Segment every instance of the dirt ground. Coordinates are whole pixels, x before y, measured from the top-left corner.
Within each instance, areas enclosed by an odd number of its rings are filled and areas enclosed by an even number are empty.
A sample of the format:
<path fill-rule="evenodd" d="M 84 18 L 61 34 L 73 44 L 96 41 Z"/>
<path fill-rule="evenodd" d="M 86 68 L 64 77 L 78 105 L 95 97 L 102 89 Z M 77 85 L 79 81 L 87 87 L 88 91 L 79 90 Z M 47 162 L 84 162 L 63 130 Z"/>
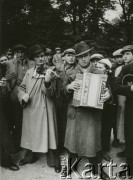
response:
<path fill-rule="evenodd" d="M 15 172 L 8 169 L 2 168 L 0 166 L 1 176 L 1 180 L 58 180 L 62 179 L 60 174 L 55 173 L 54 169 L 47 166 L 46 158 L 45 155 L 42 155 L 36 163 L 32 164 L 28 164 L 20 167 L 20 170 Z M 113 162 L 117 164 L 117 168 L 114 168 L 114 176 L 120 169 L 119 165 L 125 162 L 125 159 L 119 158 L 116 155 L 116 154 L 124 149 L 124 147 L 122 144 L 120 147 L 116 148 L 111 148 L 111 150 L 109 153 L 109 154 L 113 160 Z M 89 161 L 85 158 L 81 160 L 78 166 L 78 171 L 80 175 L 82 171 L 85 170 L 84 167 L 85 163 L 86 163 Z M 14 158 L 18 158 L 23 156 L 23 152 L 21 152 Z M 73 172 L 72 177 L 73 180 L 79 179 Z M 105 170 L 108 174 L 108 168 L 105 168 Z M 103 163 L 107 163 L 108 164 L 110 162 L 103 161 Z M 66 156 L 68 155 L 64 154 L 65 157 L 68 157 Z M 116 178 L 116 180 L 119 180 L 119 178 Z"/>

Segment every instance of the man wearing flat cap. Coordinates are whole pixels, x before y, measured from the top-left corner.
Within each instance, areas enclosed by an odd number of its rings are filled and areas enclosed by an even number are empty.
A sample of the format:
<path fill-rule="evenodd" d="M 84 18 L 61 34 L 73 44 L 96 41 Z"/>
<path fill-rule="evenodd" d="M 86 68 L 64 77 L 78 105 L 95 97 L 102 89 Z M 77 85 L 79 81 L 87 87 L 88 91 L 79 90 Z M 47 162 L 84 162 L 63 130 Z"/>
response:
<path fill-rule="evenodd" d="M 114 50 L 113 55 L 115 62 L 113 65 L 112 70 L 113 74 L 115 74 L 116 69 L 124 64 L 123 57 L 122 56 L 122 52 L 121 54 L 122 50 L 123 49 L 119 49 L 115 51 Z"/>
<path fill-rule="evenodd" d="M 65 80 L 68 76 L 72 75 L 74 70 L 76 66 L 75 50 L 71 48 L 67 49 L 63 52 L 64 63 L 57 66 L 57 72 L 59 76 L 59 78 L 57 80 L 56 98 L 57 116 L 58 129 L 59 143 L 59 148 L 58 146 L 59 151 L 62 151 L 64 147 L 64 141 L 66 128 L 67 116 L 67 108 L 68 104 L 60 94 L 60 91 Z"/>
<path fill-rule="evenodd" d="M 8 90 L 11 102 L 11 107 L 10 107 L 12 114 L 12 125 L 13 127 L 16 126 L 13 129 L 13 135 L 15 142 L 15 144 L 18 150 L 20 149 L 21 132 L 22 120 L 22 109 L 19 103 L 17 95 L 18 88 L 22 81 L 28 69 L 29 69 L 32 67 L 33 63 L 28 61 L 26 54 L 27 49 L 24 45 L 20 44 L 13 46 L 14 57 L 15 58 L 5 63 L 4 66 L 6 66 L 6 73 L 5 77 L 7 81 L 8 86 Z"/>
<path fill-rule="evenodd" d="M 56 66 L 63 63 L 62 57 L 61 54 L 61 49 L 62 48 L 59 47 L 55 48 L 55 52 L 56 52 L 53 57 L 53 64 Z"/>
<path fill-rule="evenodd" d="M 125 127 L 124 128 L 125 132 L 126 158 L 127 163 L 130 167 L 130 172 L 133 177 L 133 45 L 126 45 L 128 46 L 124 46 L 121 53 L 122 53 L 124 61 L 129 64 L 122 67 L 122 69 L 120 73 L 116 79 L 114 87 L 114 92 L 118 94 L 119 95 L 123 95 L 126 97 L 125 108 L 124 122 Z M 123 174 L 120 175 L 123 176 Z"/>
<path fill-rule="evenodd" d="M 97 62 L 104 58 L 103 55 L 99 54 L 93 54 L 90 59 L 91 62 L 94 67 L 98 66 L 97 65 Z"/>
<path fill-rule="evenodd" d="M 66 132 L 65 137 L 65 141 L 64 145 L 69 151 L 69 159 L 68 161 L 72 165 L 79 156 L 81 157 L 83 156 L 88 157 L 89 162 L 93 164 L 95 167 L 97 169 L 97 163 L 99 163 L 97 158 L 97 154 L 101 149 L 101 124 L 102 110 L 86 107 L 75 107 L 72 103 L 73 94 L 74 90 L 78 90 L 80 87 L 80 83 L 76 81 L 75 82 L 76 74 L 81 73 L 79 74 L 87 73 L 91 72 L 92 73 L 96 70 L 92 65 L 91 60 L 90 62 L 91 52 L 92 48 L 89 46 L 83 41 L 81 41 L 81 42 L 75 45 L 76 58 L 78 62 L 78 64 L 74 70 L 74 73 L 68 77 L 61 92 L 63 96 L 65 96 L 68 101 L 67 122 Z M 107 100 L 110 96 L 108 92 L 107 91 L 104 95 L 103 100 L 102 98 L 103 102 Z M 108 176 L 103 172 L 104 179 L 108 179 Z M 69 164 L 69 173 L 71 173 L 71 169 Z M 97 171 L 92 173 L 97 174 L 99 173 Z M 74 168 L 78 167 L 76 166 L 77 167 L 72 167 Z"/>

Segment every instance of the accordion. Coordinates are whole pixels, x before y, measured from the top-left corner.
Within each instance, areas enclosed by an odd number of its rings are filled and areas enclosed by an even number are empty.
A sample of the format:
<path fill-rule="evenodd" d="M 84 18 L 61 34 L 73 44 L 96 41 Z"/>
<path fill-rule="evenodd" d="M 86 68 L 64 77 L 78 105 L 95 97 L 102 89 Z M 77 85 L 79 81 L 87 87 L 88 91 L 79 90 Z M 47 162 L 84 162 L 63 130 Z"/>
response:
<path fill-rule="evenodd" d="M 107 79 L 107 75 L 101 74 L 83 73 L 85 74 L 77 74 L 76 77 L 76 81 L 80 83 L 80 89 L 74 91 L 73 100 L 72 104 L 75 106 L 91 107 L 94 108 L 103 109 L 104 102 L 100 102 L 101 99 L 101 95 L 105 93 L 104 88 L 105 90 Z"/>

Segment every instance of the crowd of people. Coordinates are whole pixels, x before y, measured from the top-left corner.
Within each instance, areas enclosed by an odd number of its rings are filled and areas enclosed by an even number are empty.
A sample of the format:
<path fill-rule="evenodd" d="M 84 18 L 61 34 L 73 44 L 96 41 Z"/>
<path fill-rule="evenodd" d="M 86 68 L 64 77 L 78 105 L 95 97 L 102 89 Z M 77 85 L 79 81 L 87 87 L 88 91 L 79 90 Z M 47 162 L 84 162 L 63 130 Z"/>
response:
<path fill-rule="evenodd" d="M 71 165 L 80 157 L 87 157 L 89 162 L 95 166 L 103 160 L 110 161 L 111 159 L 108 153 L 111 147 L 119 147 L 121 143 L 125 143 L 125 150 L 117 154 L 118 157 L 126 157 L 126 161 L 130 168 L 131 175 L 133 175 L 133 134 L 132 136 L 133 127 L 133 45 L 127 45 L 122 48 L 112 52 L 113 60 L 104 56 L 98 52 L 93 53 L 93 48 L 83 41 L 81 41 L 72 48 L 71 47 L 62 52 L 60 47 L 55 48 L 55 55 L 50 48 L 44 48 L 37 44 L 29 48 L 21 44 L 16 45 L 0 56 L 0 110 L 1 144 L 1 165 L 15 171 L 19 170 L 20 166 L 27 164 L 33 163 L 37 161 L 40 153 L 45 153 L 48 166 L 53 167 L 57 173 L 61 172 L 60 156 L 62 152 L 67 151 L 69 156 L 68 160 L 69 164 L 67 173 L 71 173 Z M 76 74 L 82 74 L 87 73 L 102 74 L 106 74 L 108 78 L 104 88 L 104 92 L 101 96 L 101 102 L 104 103 L 104 108 L 100 109 L 88 107 L 73 106 L 73 97 L 74 91 L 79 90 L 81 85 L 76 79 Z M 20 159 L 19 166 L 13 161 L 12 156 L 16 153 L 23 150 L 24 152 L 24 158 Z M 103 180 L 109 179 L 108 175 L 103 170 Z M 113 128 L 113 141 L 111 141 L 111 134 Z M 97 168 L 95 168 L 95 173 L 98 173 Z"/>

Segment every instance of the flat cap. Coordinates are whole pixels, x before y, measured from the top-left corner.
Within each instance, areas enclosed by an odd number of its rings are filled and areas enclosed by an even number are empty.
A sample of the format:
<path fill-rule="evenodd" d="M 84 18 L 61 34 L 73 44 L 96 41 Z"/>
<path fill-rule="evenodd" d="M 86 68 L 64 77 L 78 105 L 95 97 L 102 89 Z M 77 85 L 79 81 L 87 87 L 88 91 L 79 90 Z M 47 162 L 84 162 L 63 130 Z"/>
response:
<path fill-rule="evenodd" d="M 52 55 L 52 50 L 50 48 L 46 48 L 45 54 L 48 55 L 48 54 Z"/>
<path fill-rule="evenodd" d="M 91 60 L 95 59 L 99 59 L 100 60 L 104 58 L 103 55 L 99 54 L 93 54 L 90 59 Z"/>
<path fill-rule="evenodd" d="M 121 54 L 122 50 L 123 49 L 119 49 L 113 52 L 113 54 L 114 58 L 116 56 L 122 56 L 122 52 Z"/>
<path fill-rule="evenodd" d="M 126 45 L 128 46 L 124 46 L 121 52 L 122 53 L 126 51 L 130 51 L 133 50 L 133 45 Z"/>
<path fill-rule="evenodd" d="M 58 46 L 56 49 L 55 47 L 55 52 L 57 50 L 61 50 L 60 46 L 59 48 Z"/>
<path fill-rule="evenodd" d="M 63 54 L 63 56 L 67 54 L 76 54 L 75 50 L 71 48 L 67 49 L 66 49 Z"/>

